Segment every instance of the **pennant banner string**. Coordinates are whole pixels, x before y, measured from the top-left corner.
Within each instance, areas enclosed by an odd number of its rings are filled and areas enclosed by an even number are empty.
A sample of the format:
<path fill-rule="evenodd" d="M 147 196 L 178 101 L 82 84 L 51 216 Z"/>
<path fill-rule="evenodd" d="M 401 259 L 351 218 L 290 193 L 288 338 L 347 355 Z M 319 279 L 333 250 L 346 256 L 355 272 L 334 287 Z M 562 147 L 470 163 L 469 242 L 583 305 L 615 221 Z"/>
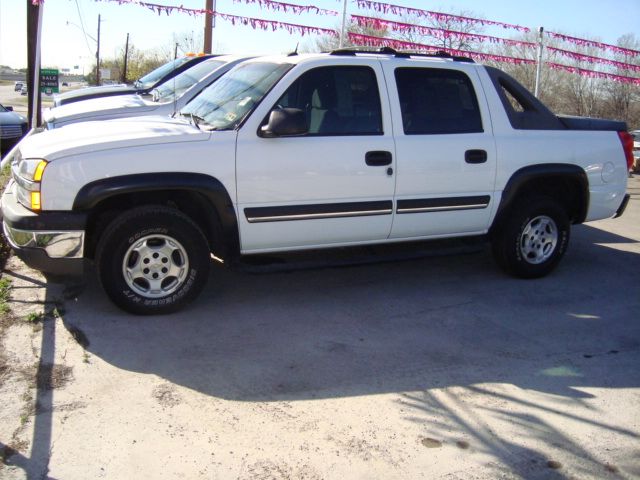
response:
<path fill-rule="evenodd" d="M 394 39 L 385 38 L 353 33 L 347 34 L 351 40 L 369 46 L 387 46 L 396 49 L 409 49 L 435 53 L 438 51 L 444 51 L 453 55 L 473 57 L 485 61 L 493 61 L 518 65 L 535 65 L 537 61 L 530 59 L 520 58 L 491 54 L 473 52 L 422 44 Z M 555 70 L 561 70 L 591 78 L 600 78 L 607 79 L 623 83 L 628 83 L 640 85 L 640 78 L 631 77 L 596 71 L 554 63 L 547 62 L 544 64 Z"/>
<path fill-rule="evenodd" d="M 400 33 L 414 32 L 419 34 L 428 35 L 441 39 L 446 39 L 453 38 L 474 40 L 480 42 L 499 43 L 507 45 L 521 46 L 534 49 L 538 47 L 536 43 L 507 39 L 491 36 L 451 30 L 440 28 L 423 26 L 357 15 L 351 15 L 351 18 L 360 26 L 373 28 L 377 30 L 382 30 L 389 28 Z M 582 61 L 590 63 L 599 63 L 623 69 L 635 71 L 640 71 L 640 65 L 636 65 L 599 57 L 592 56 L 548 46 L 547 50 L 568 58 L 578 61 Z"/>
<path fill-rule="evenodd" d="M 561 70 L 591 78 L 598 78 L 607 79 L 623 83 L 629 83 L 637 85 L 640 85 L 640 78 L 637 78 L 602 72 L 554 63 L 547 62 L 545 65 L 554 70 Z"/>
<path fill-rule="evenodd" d="M 236 3 L 256 4 L 263 8 L 267 8 L 271 10 L 297 14 L 306 13 L 334 16 L 338 15 L 338 11 L 329 10 L 310 5 L 300 5 L 272 0 L 232 0 Z M 94 0 L 105 2 L 114 2 L 121 5 L 126 4 L 133 4 L 143 6 L 149 8 L 153 6 L 156 11 L 160 11 L 167 14 L 175 10 L 183 13 L 200 14 L 208 13 L 206 9 L 197 9 L 184 7 L 183 5 L 177 6 L 155 4 L 137 0 Z M 215 14 L 214 11 L 209 13 Z"/>
<path fill-rule="evenodd" d="M 299 5 L 281 2 L 273 0 L 233 0 L 234 3 L 257 4 L 262 8 L 268 8 L 276 11 L 291 12 L 296 14 L 305 13 L 312 13 L 333 16 L 337 16 L 339 12 L 320 8 L 310 5 Z"/>
<path fill-rule="evenodd" d="M 360 26 L 373 28 L 377 30 L 382 30 L 387 27 L 400 32 L 413 32 L 445 39 L 453 37 L 456 38 L 465 38 L 482 42 L 487 41 L 491 43 L 500 43 L 510 45 L 522 46 L 536 48 L 537 44 L 531 42 L 501 38 L 493 36 L 477 34 L 439 28 L 399 22 L 357 15 L 351 15 L 351 18 Z"/>
<path fill-rule="evenodd" d="M 473 23 L 481 25 L 490 25 L 499 26 L 506 29 L 512 29 L 524 32 L 529 32 L 530 28 L 502 22 L 474 18 L 438 12 L 431 11 L 402 6 L 370 0 L 355 0 L 358 7 L 362 9 L 371 9 L 383 13 L 391 13 L 395 15 L 400 15 L 404 13 L 412 14 L 417 16 L 433 18 L 437 20 L 453 20 L 465 23 Z"/>
<path fill-rule="evenodd" d="M 205 9 L 194 9 L 181 6 L 171 6 L 158 4 L 136 0 L 95 0 L 98 1 L 115 2 L 119 4 L 135 4 L 146 8 L 160 15 L 164 14 L 168 15 L 172 12 L 184 13 L 192 16 L 197 15 L 203 15 L 208 13 L 218 18 L 231 22 L 232 25 L 248 25 L 255 29 L 269 30 L 274 31 L 282 28 L 291 34 L 298 33 L 303 36 L 306 34 L 321 34 L 333 36 L 337 35 L 335 30 L 323 28 L 257 18 L 237 16 L 214 11 L 209 11 Z"/>
<path fill-rule="evenodd" d="M 640 72 L 640 65 L 631 64 L 589 55 L 579 53 L 548 46 L 546 50 L 577 61 L 603 64 L 615 67 L 620 69 Z"/>
<path fill-rule="evenodd" d="M 580 46 L 587 47 L 593 47 L 611 51 L 611 52 L 630 56 L 640 56 L 640 51 L 635 50 L 612 45 L 595 41 L 573 37 L 553 32 L 548 31 L 547 34 L 551 37 Z"/>
<path fill-rule="evenodd" d="M 372 9 L 378 12 L 385 13 L 391 13 L 395 15 L 410 14 L 425 17 L 429 17 L 439 20 L 456 20 L 465 23 L 473 23 L 483 25 L 492 25 L 524 32 L 531 32 L 529 28 L 518 25 L 488 20 L 429 11 L 370 0 L 354 0 L 358 7 L 362 9 Z M 548 31 L 545 31 L 549 36 L 560 40 L 572 43 L 579 46 L 590 46 L 610 51 L 615 53 L 632 56 L 640 56 L 640 51 L 621 47 L 595 41 L 570 36 Z"/>
<path fill-rule="evenodd" d="M 283 29 L 291 33 L 338 36 L 336 30 L 263 19 L 225 14 L 220 12 L 176 6 L 156 4 L 139 0 L 95 0 L 121 4 L 135 4 L 151 10 L 159 15 L 164 14 L 168 15 L 174 11 L 191 15 L 203 15 L 208 13 L 231 23 L 250 26 L 255 29 L 272 30 Z M 528 42 L 411 24 L 367 17 L 352 14 L 352 19 L 361 26 L 368 26 L 379 29 L 390 28 L 402 32 L 416 32 L 441 38 L 466 38 L 482 41 L 531 47 L 536 45 Z M 417 9 L 369 0 L 355 0 L 359 8 L 368 8 L 386 13 L 390 12 L 394 14 L 409 13 L 439 19 L 454 19 L 460 21 L 485 25 L 494 25 L 525 31 L 530 31 L 525 27 L 498 22 Z M 271 0 L 233 0 L 237 3 L 243 2 L 286 12 L 290 11 L 296 13 L 309 12 L 335 16 L 337 12 L 308 5 L 299 5 Z M 549 51 L 577 61 L 604 64 L 625 70 L 640 71 L 640 66 L 579 53 L 548 46 Z M 420 50 L 443 50 L 439 47 L 399 40 L 349 33 L 349 37 L 365 44 L 385 45 L 395 48 L 410 48 Z M 550 37 L 584 46 L 606 49 L 614 53 L 635 56 L 640 55 L 640 51 L 620 47 L 552 32 L 546 32 Z M 640 79 L 547 62 L 546 65 L 555 70 L 562 70 L 594 78 L 606 78 L 640 84 Z M 520 64 L 536 62 L 532 60 L 491 54 L 450 49 L 443 49 L 463 55 L 472 55 L 479 59 L 491 60 Z M 43 4 L 45 0 L 32 0 L 33 5 Z"/>

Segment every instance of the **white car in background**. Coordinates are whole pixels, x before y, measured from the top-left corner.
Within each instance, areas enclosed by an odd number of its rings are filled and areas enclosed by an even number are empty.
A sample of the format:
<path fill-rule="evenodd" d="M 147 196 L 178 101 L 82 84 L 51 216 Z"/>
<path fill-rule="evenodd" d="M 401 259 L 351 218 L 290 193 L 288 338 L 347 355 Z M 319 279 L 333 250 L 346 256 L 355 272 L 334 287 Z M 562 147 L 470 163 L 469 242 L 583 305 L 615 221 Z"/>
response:
<path fill-rule="evenodd" d="M 197 64 L 164 83 L 146 95 L 133 94 L 95 98 L 50 108 L 44 111 L 43 122 L 47 129 L 53 129 L 80 122 L 152 115 L 170 115 L 182 108 L 204 89 L 223 75 L 235 65 L 249 58 L 245 56 L 226 55 L 213 57 Z"/>

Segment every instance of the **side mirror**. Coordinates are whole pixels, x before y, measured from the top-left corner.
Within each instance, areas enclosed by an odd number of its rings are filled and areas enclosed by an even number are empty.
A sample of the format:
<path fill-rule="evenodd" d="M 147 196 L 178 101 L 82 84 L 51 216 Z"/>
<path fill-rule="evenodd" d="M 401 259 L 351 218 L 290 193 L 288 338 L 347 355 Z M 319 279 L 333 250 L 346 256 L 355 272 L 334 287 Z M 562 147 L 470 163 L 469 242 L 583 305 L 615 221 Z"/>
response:
<path fill-rule="evenodd" d="M 259 134 L 261 137 L 270 138 L 285 136 L 298 136 L 308 133 L 308 127 L 305 113 L 303 110 L 295 108 L 276 108 L 270 112 L 268 123 L 260 128 Z"/>
<path fill-rule="evenodd" d="M 12 112 L 13 111 L 13 107 L 11 106 L 5 106 L 4 108 L 8 111 Z"/>

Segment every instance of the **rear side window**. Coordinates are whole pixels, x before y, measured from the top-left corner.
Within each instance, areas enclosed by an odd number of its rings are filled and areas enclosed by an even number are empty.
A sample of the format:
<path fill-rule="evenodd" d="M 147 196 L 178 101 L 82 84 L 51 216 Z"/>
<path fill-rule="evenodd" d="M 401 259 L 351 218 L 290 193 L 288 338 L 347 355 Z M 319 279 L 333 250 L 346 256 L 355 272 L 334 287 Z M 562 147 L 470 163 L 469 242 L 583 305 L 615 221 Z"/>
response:
<path fill-rule="evenodd" d="M 321 136 L 344 135 L 382 135 L 382 120 L 380 98 L 375 72 L 370 67 L 356 67 L 332 66 L 312 69 L 302 75 L 294 82 L 277 102 L 278 106 L 302 109 L 306 115 L 309 135 Z"/>
<path fill-rule="evenodd" d="M 460 71 L 445 69 L 419 68 L 399 68 L 395 70 L 395 75 L 401 109 L 404 133 L 408 135 L 433 134 L 447 134 L 474 133 L 483 131 L 481 118 L 477 98 L 471 82 L 467 75 Z"/>

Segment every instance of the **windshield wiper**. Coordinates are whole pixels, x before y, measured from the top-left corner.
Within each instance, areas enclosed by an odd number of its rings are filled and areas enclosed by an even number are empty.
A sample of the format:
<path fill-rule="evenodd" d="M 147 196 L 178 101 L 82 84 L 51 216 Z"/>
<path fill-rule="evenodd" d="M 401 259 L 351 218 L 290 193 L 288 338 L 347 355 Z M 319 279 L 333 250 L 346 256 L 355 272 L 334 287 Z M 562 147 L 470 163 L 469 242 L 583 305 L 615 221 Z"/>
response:
<path fill-rule="evenodd" d="M 204 121 L 204 119 L 192 113 L 186 113 L 180 112 L 180 115 L 190 118 L 190 122 L 194 122 L 193 123 L 198 130 L 201 130 L 199 123 Z"/>

